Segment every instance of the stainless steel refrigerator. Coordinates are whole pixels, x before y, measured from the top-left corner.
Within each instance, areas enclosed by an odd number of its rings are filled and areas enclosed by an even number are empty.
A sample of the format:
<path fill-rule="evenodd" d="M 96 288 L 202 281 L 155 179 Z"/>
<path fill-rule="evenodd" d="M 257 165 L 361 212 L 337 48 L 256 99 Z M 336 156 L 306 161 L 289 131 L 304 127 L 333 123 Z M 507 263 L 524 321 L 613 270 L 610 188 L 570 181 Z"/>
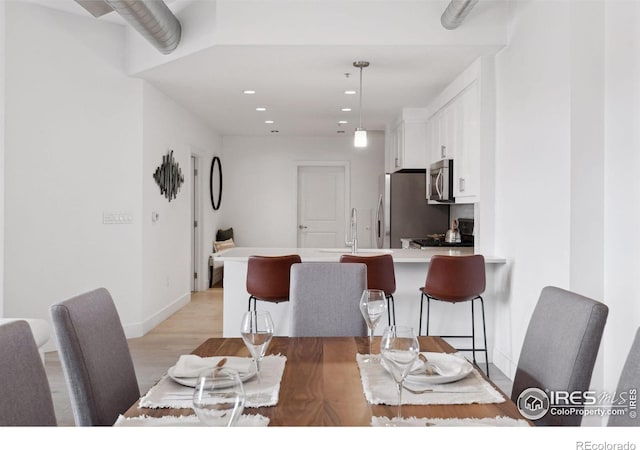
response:
<path fill-rule="evenodd" d="M 402 248 L 401 238 L 423 238 L 431 234 L 446 232 L 449 227 L 449 205 L 440 205 L 428 204 L 426 197 L 426 170 L 410 170 L 381 175 L 379 183 L 379 197 L 375 223 L 378 248 Z"/>

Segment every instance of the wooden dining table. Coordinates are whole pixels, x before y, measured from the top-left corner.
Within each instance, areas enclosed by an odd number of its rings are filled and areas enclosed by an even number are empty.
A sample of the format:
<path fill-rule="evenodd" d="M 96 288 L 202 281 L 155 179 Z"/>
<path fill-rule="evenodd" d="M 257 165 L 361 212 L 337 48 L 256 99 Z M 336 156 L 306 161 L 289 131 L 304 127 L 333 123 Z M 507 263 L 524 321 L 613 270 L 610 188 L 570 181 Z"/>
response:
<path fill-rule="evenodd" d="M 269 418 L 269 426 L 345 426 L 350 427 L 371 426 L 373 416 L 394 418 L 398 406 L 370 404 L 365 397 L 355 353 L 367 354 L 369 349 L 368 337 L 273 337 L 266 354 L 286 355 L 286 365 L 282 376 L 277 406 L 244 409 L 246 414 L 259 414 Z M 524 420 L 514 403 L 489 380 L 485 377 L 506 398 L 502 403 L 464 404 L 402 405 L 402 417 L 433 418 L 492 418 L 500 416 Z M 211 356 L 250 356 L 241 338 L 209 338 L 191 353 L 204 357 Z M 124 415 L 129 418 L 143 415 L 154 417 L 189 415 L 194 413 L 191 409 L 161 408 L 140 408 L 137 401 Z M 440 337 L 418 337 L 422 352 L 433 352 L 456 353 L 455 349 Z"/>

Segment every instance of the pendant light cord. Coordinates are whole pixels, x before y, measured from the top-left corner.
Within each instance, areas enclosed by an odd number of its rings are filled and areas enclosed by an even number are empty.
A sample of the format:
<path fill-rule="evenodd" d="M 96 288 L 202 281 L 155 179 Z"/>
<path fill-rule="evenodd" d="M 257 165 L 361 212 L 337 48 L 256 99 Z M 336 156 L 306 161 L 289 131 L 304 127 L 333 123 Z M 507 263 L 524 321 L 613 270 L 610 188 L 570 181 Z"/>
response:
<path fill-rule="evenodd" d="M 359 115 L 360 123 L 359 128 L 362 129 L 362 74 L 363 68 L 361 64 L 360 69 L 360 89 L 359 108 Z"/>

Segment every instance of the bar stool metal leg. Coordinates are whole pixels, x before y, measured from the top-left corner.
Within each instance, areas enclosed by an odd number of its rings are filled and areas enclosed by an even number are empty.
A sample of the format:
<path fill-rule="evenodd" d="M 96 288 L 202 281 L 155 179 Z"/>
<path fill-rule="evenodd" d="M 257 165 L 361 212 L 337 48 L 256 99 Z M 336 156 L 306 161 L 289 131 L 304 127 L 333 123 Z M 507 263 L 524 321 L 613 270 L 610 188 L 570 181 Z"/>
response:
<path fill-rule="evenodd" d="M 419 330 L 418 334 L 419 336 L 421 335 L 422 323 L 422 318 L 424 299 L 424 293 L 422 293 L 421 296 L 420 305 L 419 324 Z"/>
<path fill-rule="evenodd" d="M 249 298 L 248 307 L 248 311 L 255 310 L 256 310 L 256 303 L 257 299 L 252 294 Z M 252 299 L 253 301 L 253 309 L 252 306 Z"/>
<path fill-rule="evenodd" d="M 394 299 L 393 295 L 389 295 L 387 296 L 386 297 L 387 302 L 388 322 L 389 326 L 394 325 L 396 324 L 395 311 L 395 306 Z"/>
<path fill-rule="evenodd" d="M 430 303 L 431 297 L 428 295 L 426 295 L 427 301 L 427 310 L 426 329 L 426 335 L 429 336 L 429 330 L 430 312 Z"/>
<path fill-rule="evenodd" d="M 484 308 L 484 304 L 482 296 L 477 297 L 480 299 L 481 305 L 482 317 L 483 327 L 484 347 L 486 366 L 486 372 L 488 378 L 489 376 L 488 350 L 486 336 L 486 325 Z"/>
<path fill-rule="evenodd" d="M 472 340 L 472 345 L 473 363 L 477 365 L 475 354 L 476 353 L 475 340 L 475 326 L 474 307 L 475 299 L 474 299 L 469 303 L 471 303 L 472 329 L 472 334 L 471 338 Z"/>

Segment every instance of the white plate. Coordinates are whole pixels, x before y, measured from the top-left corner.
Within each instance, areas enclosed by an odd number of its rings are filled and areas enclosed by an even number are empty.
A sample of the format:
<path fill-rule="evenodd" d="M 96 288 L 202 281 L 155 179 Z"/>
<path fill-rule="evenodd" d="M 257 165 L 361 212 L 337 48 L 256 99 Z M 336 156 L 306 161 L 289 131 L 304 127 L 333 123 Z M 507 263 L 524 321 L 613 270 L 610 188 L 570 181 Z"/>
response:
<path fill-rule="evenodd" d="M 439 368 L 444 374 L 428 375 L 423 373 L 417 374 L 409 373 L 405 380 L 406 387 L 414 387 L 419 388 L 425 385 L 443 384 L 450 383 L 463 379 L 473 371 L 473 366 L 465 359 L 449 354 L 441 353 L 423 352 L 427 359 Z M 417 360 L 412 367 L 412 372 L 419 371 L 424 367 L 422 361 Z M 383 366 L 388 369 L 383 360 Z"/>
<path fill-rule="evenodd" d="M 175 367 L 174 365 L 168 369 L 167 373 L 170 378 L 174 381 L 182 385 L 190 387 L 196 387 L 198 382 L 198 377 L 177 377 L 173 374 Z M 239 375 L 242 382 L 244 382 L 254 377 L 256 374 L 255 366 L 252 363 L 248 372 L 239 372 Z M 232 383 L 227 384 L 220 384 L 220 388 L 227 387 L 232 385 Z"/>

